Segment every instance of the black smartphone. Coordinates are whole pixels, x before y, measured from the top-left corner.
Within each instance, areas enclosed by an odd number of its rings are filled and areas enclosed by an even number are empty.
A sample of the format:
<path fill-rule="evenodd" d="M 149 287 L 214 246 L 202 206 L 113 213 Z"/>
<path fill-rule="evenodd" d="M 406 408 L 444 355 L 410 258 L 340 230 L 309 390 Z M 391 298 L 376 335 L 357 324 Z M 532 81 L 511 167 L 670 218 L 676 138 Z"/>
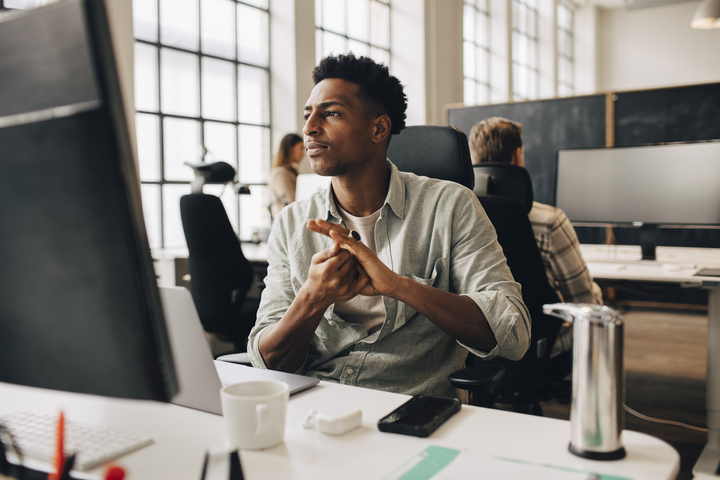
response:
<path fill-rule="evenodd" d="M 421 437 L 427 437 L 449 418 L 460 410 L 461 402 L 456 398 L 422 395 L 416 395 L 389 414 L 378 421 L 378 427 L 380 431 L 396 433 Z"/>

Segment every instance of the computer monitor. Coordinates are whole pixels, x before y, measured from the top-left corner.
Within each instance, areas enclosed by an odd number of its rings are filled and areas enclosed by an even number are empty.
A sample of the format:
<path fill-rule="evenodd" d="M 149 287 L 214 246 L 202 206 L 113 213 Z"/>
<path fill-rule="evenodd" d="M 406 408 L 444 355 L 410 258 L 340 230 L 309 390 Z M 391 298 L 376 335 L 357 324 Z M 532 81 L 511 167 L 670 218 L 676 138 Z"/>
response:
<path fill-rule="evenodd" d="M 640 239 L 643 259 L 654 260 L 655 235 L 658 227 L 685 228 L 720 228 L 720 141 L 697 143 L 685 143 L 616 148 L 576 149 L 560 149 L 557 154 L 555 205 L 564 211 L 574 224 L 634 225 L 641 228 Z"/>
<path fill-rule="evenodd" d="M 0 381 L 38 387 L 118 397 L 167 401 L 177 393 L 178 387 L 142 213 L 138 175 L 130 141 L 103 0 L 68 0 L 37 9 L 12 13 L 0 18 Z"/>

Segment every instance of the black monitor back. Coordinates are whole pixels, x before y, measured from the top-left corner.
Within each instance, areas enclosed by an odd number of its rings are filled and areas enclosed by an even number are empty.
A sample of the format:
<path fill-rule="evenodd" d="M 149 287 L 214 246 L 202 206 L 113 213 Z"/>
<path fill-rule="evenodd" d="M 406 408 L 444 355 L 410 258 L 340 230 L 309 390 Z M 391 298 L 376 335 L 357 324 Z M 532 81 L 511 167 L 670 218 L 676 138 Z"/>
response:
<path fill-rule="evenodd" d="M 128 398 L 170 400 L 178 390 L 165 324 L 143 220 L 137 171 L 132 153 L 103 0 L 70 0 L 4 17 L 0 23 L 0 239 L 0 381 L 47 388 Z"/>

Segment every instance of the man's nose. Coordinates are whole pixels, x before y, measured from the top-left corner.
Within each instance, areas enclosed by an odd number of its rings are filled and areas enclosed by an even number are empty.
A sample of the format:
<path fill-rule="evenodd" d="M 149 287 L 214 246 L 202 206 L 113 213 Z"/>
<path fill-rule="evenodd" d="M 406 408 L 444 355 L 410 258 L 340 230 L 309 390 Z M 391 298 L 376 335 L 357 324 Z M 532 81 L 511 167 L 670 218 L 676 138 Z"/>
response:
<path fill-rule="evenodd" d="M 316 116 L 314 113 L 310 113 L 306 120 L 302 131 L 304 135 L 311 135 L 319 133 L 319 128 L 318 124 L 316 120 Z"/>

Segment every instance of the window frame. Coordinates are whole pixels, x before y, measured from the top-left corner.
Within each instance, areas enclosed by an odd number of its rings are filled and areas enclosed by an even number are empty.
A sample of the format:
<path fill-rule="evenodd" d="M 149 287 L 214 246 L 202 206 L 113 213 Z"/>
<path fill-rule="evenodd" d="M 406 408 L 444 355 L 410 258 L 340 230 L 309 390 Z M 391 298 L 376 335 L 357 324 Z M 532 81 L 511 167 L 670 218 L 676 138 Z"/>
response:
<path fill-rule="evenodd" d="M 540 72 L 539 61 L 540 41 L 539 6 L 531 7 L 527 0 L 511 0 L 511 53 L 511 95 L 512 101 L 533 100 L 539 98 L 539 86 Z M 526 64 L 521 63 L 517 57 L 520 46 L 519 38 L 522 38 L 528 43 L 528 59 L 532 57 L 529 51 L 533 50 L 532 56 L 536 62 L 533 66 L 530 61 Z M 528 82 L 528 91 L 526 95 L 518 91 L 519 82 L 517 80 L 522 72 L 531 77 Z M 526 23 L 522 27 L 518 25 L 519 14 L 518 9 L 519 4 L 526 9 Z M 530 22 L 533 22 L 534 36 L 529 30 Z M 531 13 L 533 18 L 529 18 Z"/>
<path fill-rule="evenodd" d="M 560 19 L 560 8 L 566 9 L 570 18 L 569 25 L 569 29 L 561 26 L 559 21 L 556 22 L 556 47 L 555 51 L 557 60 L 557 72 L 556 76 L 557 82 L 557 96 L 562 97 L 575 95 L 575 9 L 571 3 L 562 1 L 557 2 L 556 19 Z M 560 50 L 560 38 L 561 34 L 565 34 L 567 39 L 567 44 L 569 47 L 569 54 Z M 561 77 L 561 62 L 567 62 L 567 70 L 570 74 L 569 80 Z M 563 92 L 563 87 L 567 89 L 567 92 Z"/>
<path fill-rule="evenodd" d="M 161 0 L 155 0 L 157 8 L 157 32 L 155 41 L 134 37 L 134 45 L 140 44 L 150 46 L 155 49 L 157 101 L 157 111 L 144 110 L 135 108 L 135 115 L 151 115 L 158 118 L 158 142 L 159 180 L 141 180 L 141 186 L 150 185 L 158 186 L 158 198 L 151 201 L 158 201 L 159 219 L 159 244 L 153 248 L 175 248 L 179 245 L 168 245 L 166 237 L 166 210 L 164 190 L 166 185 L 190 185 L 193 180 L 167 180 L 165 170 L 165 131 L 164 124 L 166 119 L 178 119 L 199 122 L 199 142 L 205 147 L 205 127 L 207 122 L 233 126 L 235 130 L 235 140 L 236 164 L 232 166 L 236 169 L 238 182 L 250 186 L 264 187 L 263 205 L 269 205 L 269 190 L 267 190 L 271 158 L 272 132 L 271 124 L 272 108 L 271 76 L 272 52 L 270 47 L 271 29 L 271 17 L 270 0 L 263 7 L 241 0 L 231 0 L 235 11 L 234 20 L 235 51 L 234 58 L 228 58 L 204 52 L 202 48 L 202 0 L 197 0 L 198 14 L 198 41 L 197 50 L 162 43 L 161 30 Z M 171 51 L 189 54 L 196 56 L 197 68 L 198 116 L 193 116 L 163 112 L 162 97 L 162 51 Z M 206 58 L 233 64 L 234 120 L 225 120 L 203 117 L 203 60 Z M 240 48 L 238 36 L 238 5 L 259 10 L 267 14 L 267 25 L 265 43 L 267 50 L 267 65 L 263 66 L 240 60 Z M 267 80 L 267 116 L 264 123 L 241 122 L 239 109 L 240 89 L 239 69 L 243 66 L 264 70 Z M 263 182 L 243 182 L 239 128 L 244 125 L 262 128 L 266 130 L 263 143 L 268 149 L 263 160 L 266 164 Z M 242 241 L 250 241 L 250 238 L 243 238 L 242 208 L 243 196 L 235 195 L 235 214 L 231 221 L 237 228 L 236 233 Z M 269 227 L 270 219 L 268 209 L 266 221 L 254 227 Z"/>
<path fill-rule="evenodd" d="M 391 40 L 392 26 L 391 15 L 392 17 L 392 7 L 391 0 L 368 0 L 368 7 L 370 10 L 370 3 L 375 2 L 384 5 L 388 8 L 388 19 L 387 32 L 388 46 L 385 47 L 372 43 L 368 34 L 368 42 L 349 35 L 348 30 L 348 2 L 353 0 L 314 0 L 315 10 L 315 21 L 316 43 L 315 51 L 316 65 L 320 61 L 324 51 L 323 44 L 323 38 L 325 33 L 335 35 L 343 38 L 347 48 L 349 42 L 354 42 L 363 44 L 368 47 L 368 56 L 378 61 L 372 54 L 372 49 L 382 50 L 385 53 L 387 60 L 381 60 L 389 68 L 392 56 Z M 323 24 L 323 3 L 328 1 L 335 2 L 343 1 L 345 5 L 345 14 L 344 18 L 345 26 L 345 33 L 341 33 L 328 27 Z M 370 15 L 368 13 L 368 25 L 370 32 L 372 29 Z M 343 53 L 347 53 L 353 50 L 346 48 Z"/>
<path fill-rule="evenodd" d="M 483 0 L 485 4 L 484 10 L 478 7 L 478 0 L 463 0 L 463 100 L 465 105 L 481 105 L 490 103 L 491 93 L 491 70 L 492 68 L 490 44 L 490 0 Z M 465 29 L 465 15 L 468 8 L 472 9 L 474 17 L 473 21 L 474 31 L 472 41 L 467 40 Z M 466 75 L 466 48 L 471 48 L 475 58 L 474 63 L 475 69 L 474 76 L 470 77 Z M 485 23 L 486 27 L 482 44 L 478 42 L 477 34 L 478 30 L 477 25 L 478 17 L 485 16 Z M 482 51 L 486 58 L 484 75 L 486 79 L 483 81 L 478 74 L 479 69 L 477 60 L 479 51 Z M 486 97 L 484 101 L 479 102 L 477 93 L 478 87 L 485 88 Z M 467 85 L 471 83 L 473 87 L 473 103 L 468 103 Z"/>

